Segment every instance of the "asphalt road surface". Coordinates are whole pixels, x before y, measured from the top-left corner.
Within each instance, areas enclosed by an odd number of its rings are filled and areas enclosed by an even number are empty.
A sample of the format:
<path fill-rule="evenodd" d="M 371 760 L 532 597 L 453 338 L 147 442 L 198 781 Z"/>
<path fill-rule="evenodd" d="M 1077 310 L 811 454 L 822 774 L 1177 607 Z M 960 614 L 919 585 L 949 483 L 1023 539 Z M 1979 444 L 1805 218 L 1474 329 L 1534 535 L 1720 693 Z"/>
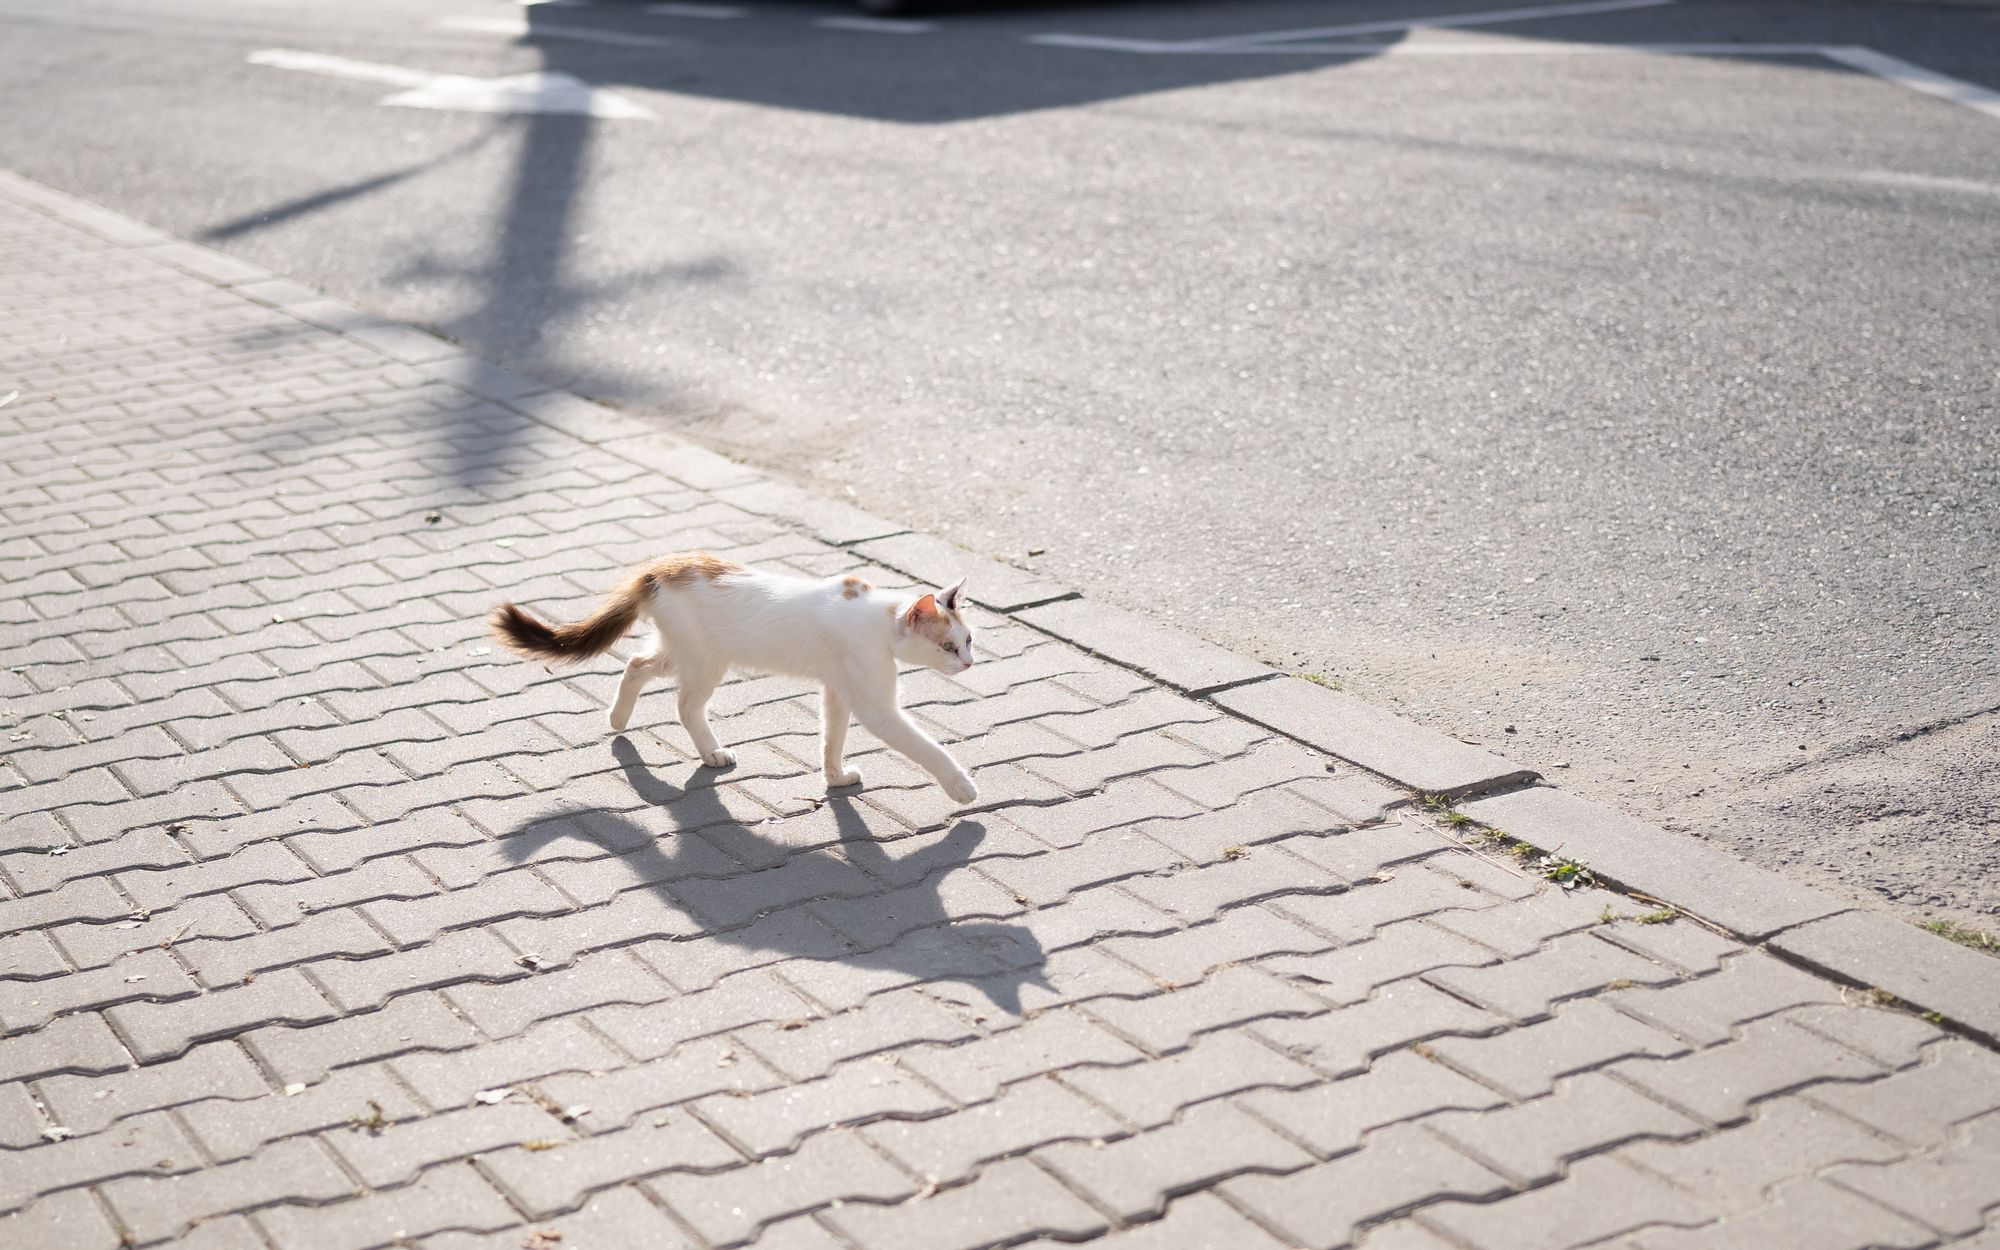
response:
<path fill-rule="evenodd" d="M 1523 0 L 1299 0 L 951 5 L 912 23 L 869 23 L 839 2 L 516 7 L 496 0 L 0 0 L 0 164 L 457 340 L 858 503 L 1496 747 L 1572 789 L 1909 916 L 2000 917 L 2000 94 L 2000 7 L 1674 2 L 1495 18 Z"/>

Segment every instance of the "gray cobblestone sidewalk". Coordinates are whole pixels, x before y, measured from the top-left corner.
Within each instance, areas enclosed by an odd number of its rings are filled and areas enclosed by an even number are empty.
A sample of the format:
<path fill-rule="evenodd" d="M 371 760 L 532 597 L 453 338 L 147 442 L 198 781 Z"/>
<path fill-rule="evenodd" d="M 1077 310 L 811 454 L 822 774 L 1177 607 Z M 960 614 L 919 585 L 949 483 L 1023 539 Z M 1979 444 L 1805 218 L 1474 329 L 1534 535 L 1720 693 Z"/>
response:
<path fill-rule="evenodd" d="M 1639 923 L 1643 905 L 1606 891 L 1564 892 L 1469 846 L 1368 776 L 990 611 L 975 618 L 986 659 L 957 683 L 910 675 L 905 700 L 976 772 L 986 801 L 956 819 L 927 777 L 878 750 L 859 756 L 869 788 L 831 801 L 816 787 L 816 700 L 796 682 L 739 679 L 714 704 L 735 770 L 701 770 L 657 693 L 621 739 L 601 729 L 614 666 L 562 676 L 492 654 L 480 618 L 501 596 L 575 614 L 627 563 L 689 546 L 807 573 L 909 579 L 782 520 L 813 509 L 819 534 L 879 540 L 880 527 L 396 328 L 107 217 L 88 230 L 0 191 L 0 395 L 0 500 L 7 729 L 0 870 L 0 1245 L 35 1250 L 154 1244 L 276 1248 L 934 1250 L 1086 1241 L 1109 1250 L 1367 1246 L 1373 1250 L 2000 1247 L 2000 1054 L 1687 921 Z M 1004 609 L 1049 599 L 1026 577 L 972 590 Z"/>

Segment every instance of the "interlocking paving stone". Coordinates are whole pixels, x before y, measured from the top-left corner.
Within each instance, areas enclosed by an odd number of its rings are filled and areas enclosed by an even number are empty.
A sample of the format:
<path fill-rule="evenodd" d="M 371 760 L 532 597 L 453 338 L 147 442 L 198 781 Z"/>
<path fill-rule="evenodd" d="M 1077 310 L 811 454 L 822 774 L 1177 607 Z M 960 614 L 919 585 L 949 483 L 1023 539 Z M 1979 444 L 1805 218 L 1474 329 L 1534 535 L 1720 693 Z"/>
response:
<path fill-rule="evenodd" d="M 1410 1050 L 1385 1055 L 1367 1072 L 1333 1083 L 1288 1090 L 1261 1090 L 1245 1094 L 1238 1100 L 1242 1105 L 1308 1145 L 1322 1157 L 1338 1156 L 1355 1148 L 1374 1129 L 1452 1109 L 1484 1109 L 1500 1106 L 1505 1100 L 1495 1092 Z"/>
<path fill-rule="evenodd" d="M 354 1182 L 338 1168 L 330 1155 L 313 1139 L 295 1139 L 276 1143 L 250 1159 L 171 1177 L 130 1177 L 107 1182 L 99 1190 L 120 1220 L 142 1244 L 175 1237 L 195 1221 L 217 1212 L 254 1208 L 288 1200 L 327 1202 L 354 1194 Z"/>
<path fill-rule="evenodd" d="M 1880 1082 L 1826 1087 L 1812 1091 L 1813 1099 L 1914 1145 L 1930 1147 L 1941 1143 L 1956 1123 L 2000 1108 L 2000 1055 L 1952 1038 L 1927 1048 L 1921 1064 Z M 1807 1016 L 1805 1022 L 1821 1032 L 1821 1022 Z"/>
<path fill-rule="evenodd" d="M 372 1247 L 404 1239 L 437 1250 L 750 1244 L 770 1250 L 893 1250 L 1087 1242 L 1129 1250 L 1359 1244 L 1378 1250 L 1556 1244 L 1600 1236 L 1633 1247 L 1919 1245 L 1992 1236 L 2000 1055 L 1687 922 L 1638 924 L 1649 905 L 1595 891 L 1563 892 L 1440 834 L 1405 791 L 981 607 L 982 661 L 961 680 L 906 675 L 906 703 L 979 773 L 982 808 L 961 817 L 917 769 L 856 732 L 866 788 L 828 800 L 817 792 L 816 692 L 792 679 L 738 678 L 713 700 L 736 769 L 698 768 L 661 695 L 627 737 L 603 731 L 615 661 L 560 675 L 494 655 L 481 618 L 506 596 L 574 620 L 626 566 L 689 545 L 824 576 L 855 570 L 887 587 L 960 557 L 931 538 L 905 535 L 423 336 L 86 208 L 97 235 L 63 223 L 65 198 L 0 175 L 0 282 L 38 297 L 0 322 L 23 394 L 0 414 L 0 570 L 13 590 L 0 625 L 24 636 L 0 688 L 32 742 L 0 769 L 0 1143 L 8 1152 L 0 1242 L 11 1246 Z M 1573 817 L 1643 871 L 1674 869 L 1681 840 L 1633 839 L 1540 790 L 1472 805 L 1556 826 Z M 1789 889 L 1775 903 L 1807 923 L 1772 942 L 1808 961 L 1868 938 L 1869 924 Z M 1220 694 L 1270 720 L 1283 699 L 1348 709 L 1300 683 L 1265 678 Z M 1392 727 L 1356 710 L 1354 724 L 1285 723 L 1291 738 L 1374 750 Z M 1762 876 L 1723 870 L 1722 919 L 1763 932 Z M 973 592 L 1009 604 L 1067 592 L 994 565 Z M 1493 773 L 1489 757 L 1433 741 L 1430 764 Z M 1241 669 L 1206 653 L 1173 661 L 1199 684 Z M 1988 969 L 1959 961 L 1949 979 L 1911 968 L 1912 985 L 1974 984 Z M 1029 613 L 1073 623 L 1088 614 L 1071 600 Z"/>
<path fill-rule="evenodd" d="M 1569 1160 L 1626 1141 L 1648 1138 L 1679 1139 L 1701 1134 L 1703 1124 L 1601 1073 L 1588 1073 L 1559 1083 L 1550 1095 L 1479 1114 L 1446 1114 L 1432 1121 L 1432 1129 L 1490 1166 L 1526 1185 L 1557 1181 Z M 1642 1162 L 1659 1156 L 1636 1146 L 1625 1154 Z M 1704 1140 L 1718 1143 L 1728 1138 L 1712 1137 Z"/>
<path fill-rule="evenodd" d="M 981 1163 L 1051 1143 L 1076 1139 L 1099 1140 L 1125 1132 L 1116 1119 L 1051 1078 L 1038 1078 L 1010 1085 L 989 1102 L 976 1104 L 955 1114 L 919 1120 L 884 1120 L 868 1126 L 862 1134 L 881 1150 L 930 1183 L 944 1183 L 972 1174 Z"/>
<path fill-rule="evenodd" d="M 269 1092 L 269 1084 L 241 1046 L 231 1042 L 216 1042 L 195 1047 L 184 1056 L 168 1062 L 102 1076 L 59 1075 L 41 1078 L 35 1088 L 56 1122 L 80 1134 L 94 1133 L 125 1117 L 205 1099 L 248 1100 Z"/>
<path fill-rule="evenodd" d="M 297 970 L 281 970 L 251 982 L 189 999 L 164 1003 L 136 1002 L 110 1007 L 104 1014 L 129 1043 L 141 1062 L 152 1062 L 181 1053 L 195 1042 L 229 1036 L 260 1025 L 277 1022 L 298 1025 L 335 1020 L 342 1014 Z"/>
<path fill-rule="evenodd" d="M 44 1140 L 43 1133 L 46 1123 L 42 1108 L 25 1083 L 0 1084 L 0 1147 L 15 1149 L 32 1145 Z"/>
<path fill-rule="evenodd" d="M 1329 1077 L 1338 1077 L 1366 1069 L 1375 1056 L 1448 1033 L 1477 1035 L 1495 1032 L 1505 1023 L 1503 1018 L 1443 992 L 1417 978 L 1384 985 L 1368 999 L 1310 1017 L 1266 1019 L 1253 1022 L 1250 1031 Z"/>
<path fill-rule="evenodd" d="M 1618 991 L 1606 999 L 1623 1009 L 1697 1045 L 1710 1045 L 1730 1039 L 1738 1028 L 1750 1021 L 1791 1007 L 1814 1003 L 1839 1003 L 1842 997 L 1837 987 L 1756 951 L 1746 951 L 1727 959 L 1717 973 L 1661 989 Z"/>
<path fill-rule="evenodd" d="M 391 1073 L 378 1065 L 341 1069 L 315 1084 L 288 1084 L 277 1097 L 214 1098 L 200 1100 L 179 1109 L 182 1117 L 213 1159 L 224 1162 L 252 1157 L 271 1143 L 317 1131 L 373 1132 L 424 1116 L 428 1112 Z"/>
<path fill-rule="evenodd" d="M 1770 1204 L 1745 1215 L 1688 1228 L 1644 1229 L 1625 1243 L 1635 1250 L 1911 1250 L 1936 1244 L 1936 1233 L 1856 1194 L 1820 1179 L 1804 1178 L 1782 1188 Z"/>
<path fill-rule="evenodd" d="M 1478 1200 L 1505 1192 L 1504 1179 L 1415 1126 L 1397 1126 L 1372 1135 L 1363 1148 L 1328 1162 L 1280 1177 L 1249 1175 L 1226 1181 L 1220 1187 L 1222 1193 L 1279 1230 L 1296 1245 L 1328 1249 L 1349 1244 L 1358 1226 L 1446 1196 Z"/>
<path fill-rule="evenodd" d="M 1317 1083 L 1316 1074 L 1241 1033 L 1221 1033 L 1199 1039 L 1191 1047 L 1151 1063 L 1112 1067 L 1077 1068 L 1064 1073 L 1064 1080 L 1111 1109 L 1136 1127 L 1155 1127 L 1171 1122 L 1182 1108 L 1204 1100 L 1261 1088 L 1302 1088 Z"/>
<path fill-rule="evenodd" d="M 57 1016 L 80 1010 L 97 1009 L 136 999 L 166 1001 L 194 996 L 199 988 L 167 951 L 141 951 L 102 968 L 19 987 L 0 999 L 0 1033 L 18 1033 L 45 1023 Z"/>
<path fill-rule="evenodd" d="M 388 1188 L 412 1180 L 422 1171 L 434 1165 L 530 1141 L 556 1143 L 572 1142 L 574 1135 L 556 1115 L 520 1094 L 500 1103 L 452 1109 L 425 1118 L 391 1123 L 379 1128 L 355 1128 L 323 1139 L 369 1187 Z"/>
<path fill-rule="evenodd" d="M 131 1066 L 131 1055 L 99 1014 L 82 1014 L 59 1018 L 35 1032 L 0 1039 L 0 1081 L 26 1079 L 58 1073 L 104 1073 L 121 1071 Z"/>
<path fill-rule="evenodd" d="M 1209 969 L 1229 963 L 1287 953 L 1308 954 L 1330 948 L 1332 941 L 1258 906 L 1230 910 L 1213 922 L 1146 936 L 1113 938 L 1103 943 L 1103 949 L 1174 985 L 1191 984 L 1202 979 Z"/>
<path fill-rule="evenodd" d="M 323 1206 L 288 1204 L 257 1213 L 257 1218 L 281 1250 L 359 1250 L 401 1240 L 407 1244 L 428 1244 L 430 1235 L 442 1230 L 507 1228 L 520 1218 L 483 1177 L 464 1163 L 428 1170 L 412 1185 L 355 1197 L 349 1201 Z"/>
<path fill-rule="evenodd" d="M 987 1167 L 968 1185 L 923 1196 L 892 1206 L 849 1204 L 827 1213 L 825 1219 L 866 1250 L 888 1250 L 920 1244 L 935 1250 L 972 1250 L 976 1247 L 1018 1240 L 1040 1233 L 1056 1234 L 1072 1242 L 1106 1229 L 1105 1219 L 1047 1173 L 1025 1160 L 1010 1160 Z"/>
<path fill-rule="evenodd" d="M 1915 1065 L 1923 1056 L 1926 1047 L 1946 1036 L 1940 1028 L 1911 1014 L 1888 1007 L 1870 1010 L 1866 1004 L 1843 1003 L 1839 1006 L 1801 1008 L 1787 1013 L 1787 1018 L 1798 1025 L 1871 1058 L 1887 1068 L 1903 1068 Z"/>
<path fill-rule="evenodd" d="M 61 1247 L 65 1250 L 115 1250 L 122 1245 L 121 1232 L 87 1190 L 70 1190 L 43 1199 L 25 1210 L 0 1217 L 0 1239 L 9 1245 Z"/>
<path fill-rule="evenodd" d="M 1780 1098 L 1763 1105 L 1751 1122 L 1723 1133 L 1677 1143 L 1645 1142 L 1628 1145 L 1618 1155 L 1698 1196 L 1724 1212 L 1736 1213 L 1763 1205 L 1776 1187 L 1794 1178 L 1802 1165 L 1817 1172 L 1844 1163 L 1892 1164 L 1905 1154 L 1903 1144 L 1803 1098 Z"/>
<path fill-rule="evenodd" d="M 1474 968 L 1442 968 L 1425 975 L 1429 981 L 1461 997 L 1523 1022 L 1546 1017 L 1561 1001 L 1601 991 L 1606 987 L 1675 982 L 1680 974 L 1587 933 L 1554 939 L 1535 954 Z M 1639 1000 L 1648 1004 L 1656 1003 L 1663 995 L 1655 994 Z"/>
<path fill-rule="evenodd" d="M 538 1233 L 542 1242 L 558 1250 L 562 1247 L 629 1247 L 636 1250 L 696 1250 L 696 1243 L 655 1204 L 634 1187 L 613 1188 L 593 1195 L 576 1211 L 496 1233 L 450 1231 L 434 1234 L 424 1241 L 425 1250 L 520 1250 Z M 813 1250 L 844 1250 L 829 1242 Z M 776 1250 L 778 1242 L 769 1236 L 765 1240 Z M 550 1234 L 563 1238 L 555 1242 Z"/>
<path fill-rule="evenodd" d="M 857 1009 L 823 1017 L 800 1016 L 784 1020 L 755 1023 L 736 1030 L 749 1048 L 795 1079 L 827 1075 L 835 1066 L 848 1060 L 922 1042 L 952 1043 L 970 1040 L 979 1034 L 966 1018 L 950 1011 L 921 986 L 869 996 Z"/>
<path fill-rule="evenodd" d="M 901 1064 L 964 1103 L 979 1103 L 993 1098 L 1005 1084 L 1084 1065 L 1113 1066 L 1130 1064 L 1144 1057 L 1141 1052 L 1077 1012 L 1057 1010 L 1041 1014 L 1016 1027 L 964 1045 L 929 1046 L 912 1049 L 901 1057 Z"/>
<path fill-rule="evenodd" d="M 948 1112 L 953 1104 L 935 1089 L 890 1061 L 891 1056 L 877 1056 L 841 1066 L 827 1077 L 742 1096 L 712 1096 L 693 1104 L 702 1116 L 750 1153 L 761 1156 L 792 1149 L 804 1136 L 841 1126 L 852 1126 L 883 1118 L 919 1118 Z"/>
<path fill-rule="evenodd" d="M 1691 975 L 1698 975 L 1718 971 L 1725 957 L 1744 948 L 1737 942 L 1692 922 L 1677 919 L 1658 923 L 1620 923 L 1602 929 L 1599 936 Z M 1628 909 L 1619 909 L 1619 915 L 1644 915 L 1652 913 L 1628 905 Z"/>
<path fill-rule="evenodd" d="M 761 1227 L 784 1217 L 844 1203 L 895 1202 L 917 1193 L 919 1183 L 873 1148 L 859 1134 L 834 1130 L 805 1139 L 796 1152 L 764 1158 L 750 1165 L 707 1176 L 672 1174 L 648 1180 L 644 1185 L 719 1248 L 755 1240 Z"/>
<path fill-rule="evenodd" d="M 720 1172 L 742 1163 L 742 1155 L 687 1112 L 651 1112 L 621 1133 L 570 1140 L 562 1136 L 523 1139 L 517 1149 L 499 1150 L 482 1157 L 482 1166 L 520 1208 L 539 1219 L 577 1206 L 588 1192 L 630 1179 L 681 1171 Z M 578 1119 L 591 1119 L 587 1110 Z"/>
<path fill-rule="evenodd" d="M 223 940 L 180 941 L 174 945 L 178 956 L 188 962 L 207 986 L 218 987 L 241 982 L 257 974 L 292 964 L 379 955 L 391 950 L 391 942 L 353 911 L 326 911 L 309 916 L 297 923 L 280 929 Z M 327 972 L 344 966 L 339 963 L 319 963 L 314 969 L 323 987 L 330 984 Z M 367 999 L 337 995 L 342 1004 L 350 1008 Z M 382 970 L 378 967 L 370 970 L 379 977 Z M 381 963 L 370 960 L 360 966 Z"/>
<path fill-rule="evenodd" d="M 1311 1165 L 1311 1154 L 1223 1100 L 1193 1107 L 1173 1124 L 1119 1140 L 1051 1145 L 1036 1152 L 1037 1158 L 1068 1180 L 1072 1186 L 1125 1221 L 1144 1219 L 1160 1211 L 1171 1197 L 1213 1185 L 1224 1178 L 1249 1172 L 1286 1173 Z"/>
<path fill-rule="evenodd" d="M 1779 1016 L 1747 1025 L 1735 1041 L 1676 1057 L 1630 1059 L 1616 1065 L 1615 1074 L 1676 1106 L 1714 1124 L 1729 1124 L 1745 1118 L 1758 1099 L 1825 1081 L 1864 1080 L 1884 1074 L 1882 1065 L 1806 1030 Z M 1654 1055 L 1672 1055 L 1671 1050 L 1655 1049 Z"/>
<path fill-rule="evenodd" d="M 1357 1004 L 1369 998 L 1379 986 L 1436 969 L 1458 966 L 1473 967 L 1496 962 L 1497 957 L 1491 950 L 1421 921 L 1388 925 L 1370 932 L 1365 939 L 1307 956 L 1280 954 L 1264 960 L 1265 965 L 1308 986 L 1316 995 L 1338 1004 Z"/>
<path fill-rule="evenodd" d="M 471 1025 L 452 1012 L 442 998 L 421 992 L 393 1000 L 380 1012 L 345 1016 L 321 1025 L 300 1027 L 286 1025 L 254 1029 L 240 1038 L 247 1049 L 285 1084 L 321 1080 L 330 1069 L 411 1051 L 434 1050 L 447 1051 L 472 1045 L 478 1035 Z"/>
<path fill-rule="evenodd" d="M 1634 1055 L 1672 1056 L 1684 1053 L 1688 1048 L 1671 1036 L 1618 1013 L 1596 999 L 1588 999 L 1562 1007 L 1551 1019 L 1516 1030 L 1481 1038 L 1445 1037 L 1431 1044 L 1435 1052 L 1456 1067 L 1523 1099 L 1548 1092 L 1556 1079 Z"/>
<path fill-rule="evenodd" d="M 1104 1250 L 1280 1250 L 1284 1243 L 1212 1194 L 1204 1191 L 1172 1201 L 1163 1218 L 1114 1231 L 1089 1244 Z M 1051 1250 L 1065 1243 L 1039 1239 L 1028 1244 L 1036 1250 Z"/>
<path fill-rule="evenodd" d="M 1561 1182 L 1485 1204 L 1445 1204 L 1424 1213 L 1424 1221 L 1486 1250 L 1542 1250 L 1594 1244 L 1653 1223 L 1692 1224 L 1713 1217 L 1713 1209 L 1653 1176 L 1612 1157 L 1598 1157 L 1575 1163 Z"/>
<path fill-rule="evenodd" d="M 1837 1168 L 1825 1175 L 1828 1180 L 1927 1224 L 1948 1236 L 1971 1236 L 1986 1225 L 1986 1213 L 1996 1206 L 1993 1179 L 2000 1175 L 2000 1114 L 1990 1114 L 1967 1122 L 1939 1152 L 1854 1168 Z"/>
<path fill-rule="evenodd" d="M 1109 998 L 1090 1004 L 1089 1013 L 1122 1036 L 1133 1039 L 1155 1055 L 1184 1048 L 1197 1033 L 1238 1026 L 1270 1017 L 1306 1017 L 1324 1012 L 1324 1004 L 1278 979 L 1253 968 L 1239 965 L 1217 969 L 1200 983 L 1135 1000 Z"/>
<path fill-rule="evenodd" d="M 115 921 L 137 910 L 119 894 L 108 880 L 92 878 L 65 884 L 53 892 L 9 900 L 4 915 L 0 915 L 0 934 L 41 928 L 67 921 Z"/>
<path fill-rule="evenodd" d="M 168 1176 L 193 1170 L 201 1164 L 199 1153 L 171 1117 L 161 1112 L 136 1117 L 120 1125 L 115 1132 L 94 1134 L 47 1144 L 0 1174 L 0 1211 L 16 1211 L 40 1195 L 136 1174 Z"/>

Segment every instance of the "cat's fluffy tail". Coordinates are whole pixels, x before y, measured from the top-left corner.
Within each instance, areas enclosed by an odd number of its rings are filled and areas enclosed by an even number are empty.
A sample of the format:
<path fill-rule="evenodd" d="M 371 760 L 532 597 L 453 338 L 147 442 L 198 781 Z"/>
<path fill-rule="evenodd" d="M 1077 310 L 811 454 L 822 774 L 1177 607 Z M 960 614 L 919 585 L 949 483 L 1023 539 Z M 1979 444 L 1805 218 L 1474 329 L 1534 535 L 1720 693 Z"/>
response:
<path fill-rule="evenodd" d="M 551 626 L 513 603 L 501 604 L 488 620 L 493 634 L 503 645 L 521 655 L 562 663 L 572 663 L 606 652 L 631 629 L 650 586 L 650 579 L 642 575 L 614 592 L 599 609 L 584 621 L 568 625 Z"/>

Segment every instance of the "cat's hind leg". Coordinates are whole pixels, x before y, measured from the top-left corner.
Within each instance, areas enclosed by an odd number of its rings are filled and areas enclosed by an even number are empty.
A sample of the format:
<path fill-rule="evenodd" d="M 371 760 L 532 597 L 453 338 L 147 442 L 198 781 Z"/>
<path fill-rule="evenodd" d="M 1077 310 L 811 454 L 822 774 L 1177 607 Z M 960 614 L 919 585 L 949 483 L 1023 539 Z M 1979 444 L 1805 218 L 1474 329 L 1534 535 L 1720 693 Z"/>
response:
<path fill-rule="evenodd" d="M 851 713 L 847 701 L 829 684 L 823 688 L 822 720 L 823 774 L 828 789 L 861 785 L 862 777 L 859 771 L 846 768 L 843 763 L 844 745 Z"/>
<path fill-rule="evenodd" d="M 727 670 L 720 667 L 699 667 L 683 664 L 680 669 L 680 685 L 678 693 L 678 709 L 679 717 L 703 763 L 712 768 L 727 768 L 735 762 L 733 754 L 719 744 L 707 719 L 706 710 L 708 701 Z"/>
<path fill-rule="evenodd" d="M 628 662 L 613 703 L 608 712 L 608 721 L 613 732 L 622 732 L 628 725 L 638 697 L 647 682 L 664 674 L 669 666 L 668 657 L 662 644 L 650 654 L 635 655 Z"/>

